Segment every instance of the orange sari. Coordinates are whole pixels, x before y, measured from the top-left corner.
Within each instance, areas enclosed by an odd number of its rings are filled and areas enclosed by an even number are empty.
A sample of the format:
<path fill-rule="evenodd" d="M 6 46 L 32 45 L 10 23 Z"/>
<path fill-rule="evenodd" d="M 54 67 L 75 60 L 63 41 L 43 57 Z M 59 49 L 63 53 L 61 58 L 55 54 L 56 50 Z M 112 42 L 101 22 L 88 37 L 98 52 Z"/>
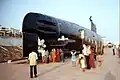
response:
<path fill-rule="evenodd" d="M 55 62 L 56 54 L 55 55 L 56 51 L 54 48 L 52 52 L 51 51 L 52 62 Z"/>
<path fill-rule="evenodd" d="M 56 62 L 60 62 L 60 53 L 59 49 L 57 49 L 56 56 Z"/>

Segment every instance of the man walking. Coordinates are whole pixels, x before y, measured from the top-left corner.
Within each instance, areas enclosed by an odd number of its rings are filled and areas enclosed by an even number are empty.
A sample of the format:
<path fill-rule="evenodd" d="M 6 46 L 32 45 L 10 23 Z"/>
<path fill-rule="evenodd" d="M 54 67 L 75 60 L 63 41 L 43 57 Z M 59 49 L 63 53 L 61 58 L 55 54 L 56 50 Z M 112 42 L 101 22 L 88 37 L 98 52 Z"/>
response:
<path fill-rule="evenodd" d="M 90 49 L 90 45 L 87 45 L 87 47 L 84 43 L 83 45 L 83 49 L 84 48 L 82 51 L 86 59 L 86 66 L 87 64 L 86 68 L 89 69 L 90 69 L 90 63 L 89 62 L 90 56 L 89 56 L 91 52 Z"/>
<path fill-rule="evenodd" d="M 34 76 L 37 77 L 37 61 L 38 57 L 36 52 L 34 51 L 33 51 L 29 54 L 29 58 L 30 70 L 30 78 L 33 78 L 33 68 L 34 70 Z"/>
<path fill-rule="evenodd" d="M 115 46 L 114 44 L 112 48 L 113 52 L 113 55 L 115 55 Z"/>

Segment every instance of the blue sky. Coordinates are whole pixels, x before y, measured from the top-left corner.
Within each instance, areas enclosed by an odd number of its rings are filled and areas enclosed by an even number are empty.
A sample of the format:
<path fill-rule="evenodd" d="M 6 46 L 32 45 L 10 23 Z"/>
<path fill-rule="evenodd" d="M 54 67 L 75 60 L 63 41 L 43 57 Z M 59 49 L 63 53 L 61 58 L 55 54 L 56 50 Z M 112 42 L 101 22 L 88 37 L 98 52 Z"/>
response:
<path fill-rule="evenodd" d="M 90 25 L 89 16 L 93 16 L 92 18 L 94 23 L 95 23 L 97 27 L 97 31 L 100 35 L 105 36 L 107 40 L 110 40 L 114 42 L 119 40 L 119 20 L 118 1 L 120 0 L 0 0 L 0 24 L 10 26 L 18 29 L 22 28 L 22 22 L 25 15 L 26 14 L 29 12 L 36 12 L 46 14 L 55 17 L 65 20 L 73 22 L 78 24 L 82 26 L 90 29 Z"/>

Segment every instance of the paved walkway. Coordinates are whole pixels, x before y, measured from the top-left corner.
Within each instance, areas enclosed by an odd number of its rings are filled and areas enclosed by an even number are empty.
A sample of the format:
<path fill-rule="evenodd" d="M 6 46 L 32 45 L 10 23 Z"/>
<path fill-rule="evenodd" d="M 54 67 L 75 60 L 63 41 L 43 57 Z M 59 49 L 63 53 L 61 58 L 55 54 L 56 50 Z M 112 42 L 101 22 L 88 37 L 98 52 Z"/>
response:
<path fill-rule="evenodd" d="M 120 80 L 120 66 L 119 68 L 120 64 L 117 62 L 119 62 L 117 56 L 113 56 L 112 54 L 112 50 L 108 48 L 109 49 L 105 49 L 104 61 L 103 64 L 101 68 L 98 67 L 94 70 L 88 70 L 85 72 L 80 72 L 82 71 L 78 68 L 80 67 L 71 67 L 71 62 L 70 62 L 67 64 L 66 64 L 63 66 L 55 70 L 45 74 L 46 75 L 44 75 L 40 77 L 39 78 L 39 79 L 44 80 Z M 36 78 L 35 80 L 37 80 Z"/>
<path fill-rule="evenodd" d="M 98 67 L 94 70 L 88 70 L 85 72 L 81 72 L 81 69 L 80 71 L 79 67 L 80 66 L 74 67 L 71 66 L 71 62 L 72 61 L 68 60 L 64 63 L 54 63 L 48 64 L 38 65 L 38 77 L 36 78 L 30 79 L 29 76 L 29 65 L 27 64 L 0 64 L 0 80 L 120 80 L 120 62 L 117 56 L 113 56 L 112 54 L 112 50 L 108 48 L 106 50 L 105 48 L 104 60 L 103 64 L 101 68 Z"/>

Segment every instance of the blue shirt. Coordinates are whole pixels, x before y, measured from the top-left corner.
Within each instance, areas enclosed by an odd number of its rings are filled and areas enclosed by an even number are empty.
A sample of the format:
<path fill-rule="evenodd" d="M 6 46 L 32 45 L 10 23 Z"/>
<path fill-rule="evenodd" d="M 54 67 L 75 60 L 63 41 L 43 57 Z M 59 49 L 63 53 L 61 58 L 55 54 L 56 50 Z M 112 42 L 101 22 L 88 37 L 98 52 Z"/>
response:
<path fill-rule="evenodd" d="M 72 61 L 76 61 L 76 55 L 75 57 L 76 52 L 73 53 L 71 50 L 72 58 L 71 59 Z"/>

